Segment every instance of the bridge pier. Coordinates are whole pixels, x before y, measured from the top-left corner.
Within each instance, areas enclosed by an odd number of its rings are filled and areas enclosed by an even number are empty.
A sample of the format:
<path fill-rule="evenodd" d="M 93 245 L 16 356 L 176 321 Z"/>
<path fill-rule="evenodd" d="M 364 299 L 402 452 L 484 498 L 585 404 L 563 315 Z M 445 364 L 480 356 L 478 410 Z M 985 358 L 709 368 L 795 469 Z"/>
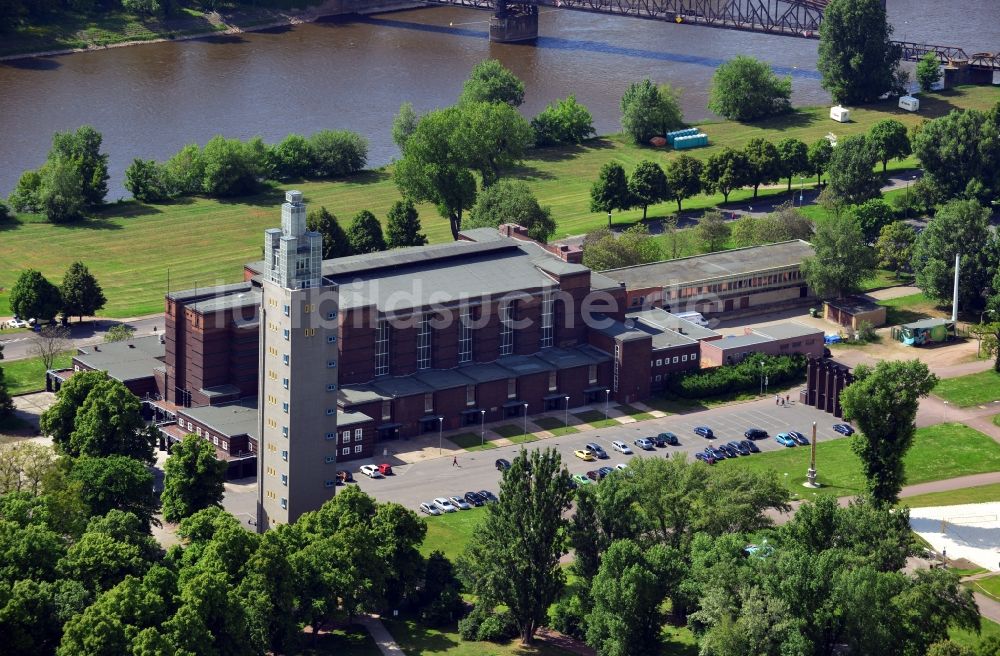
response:
<path fill-rule="evenodd" d="M 958 85 L 992 85 L 993 81 L 993 70 L 985 67 L 972 66 L 968 61 L 952 61 L 943 67 L 943 84 L 944 88 L 951 88 Z"/>
<path fill-rule="evenodd" d="M 490 42 L 505 43 L 532 41 L 538 38 L 538 5 L 522 5 L 518 11 L 511 11 L 505 8 L 498 11 L 492 16 L 490 21 L 489 38 Z"/>

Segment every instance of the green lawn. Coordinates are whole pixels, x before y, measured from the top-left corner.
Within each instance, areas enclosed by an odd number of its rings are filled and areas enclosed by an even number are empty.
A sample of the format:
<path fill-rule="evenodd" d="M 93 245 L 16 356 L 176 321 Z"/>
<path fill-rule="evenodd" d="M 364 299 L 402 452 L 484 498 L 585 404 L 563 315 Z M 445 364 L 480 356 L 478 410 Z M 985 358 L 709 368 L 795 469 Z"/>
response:
<path fill-rule="evenodd" d="M 981 630 L 979 635 L 972 631 L 955 629 L 949 630 L 949 638 L 953 641 L 963 646 L 974 649 L 986 638 L 992 636 L 1000 638 L 1000 625 L 992 621 L 985 618 L 981 618 Z"/>
<path fill-rule="evenodd" d="M 456 445 L 468 451 L 476 451 L 494 449 L 498 446 L 490 441 L 483 442 L 483 437 L 481 434 L 464 433 L 447 438 Z"/>
<path fill-rule="evenodd" d="M 901 503 L 913 508 L 993 502 L 1000 501 L 1000 484 L 987 485 L 919 495 L 901 499 Z"/>
<path fill-rule="evenodd" d="M 878 301 L 877 304 L 887 307 L 887 325 L 895 325 L 911 322 L 930 317 L 941 317 L 950 316 L 950 310 L 941 309 L 936 300 L 927 296 L 922 292 L 917 293 L 886 300 Z"/>
<path fill-rule="evenodd" d="M 1000 470 L 1000 446 L 989 437 L 962 424 L 948 423 L 918 429 L 913 445 L 905 458 L 906 483 L 914 484 Z M 813 493 L 839 496 L 855 495 L 862 490 L 864 481 L 859 460 L 850 447 L 849 438 L 817 443 L 817 461 L 818 481 L 825 486 L 815 491 L 802 487 L 809 464 L 810 448 L 797 447 L 741 458 L 737 461 L 723 461 L 715 466 L 741 466 L 760 471 L 774 469 L 795 498 L 811 498 Z"/>
<path fill-rule="evenodd" d="M 485 507 L 476 507 L 468 510 L 436 516 L 428 516 L 425 520 L 427 524 L 427 533 L 424 541 L 420 549 L 425 556 L 435 551 L 441 551 L 452 561 L 456 560 L 462 553 L 472 534 L 475 527 L 485 516 Z"/>
<path fill-rule="evenodd" d="M 604 412 L 595 410 L 588 410 L 580 413 L 574 413 L 574 416 L 582 422 L 586 423 L 595 428 L 601 428 L 611 426 L 620 425 L 614 418 L 605 418 Z"/>
<path fill-rule="evenodd" d="M 75 225 L 51 225 L 35 215 L 23 215 L 6 225 L 0 243 L 0 287 L 10 288 L 20 270 L 31 266 L 40 268 L 49 279 L 59 280 L 71 262 L 81 257 L 101 282 L 109 301 L 103 313 L 113 317 L 128 317 L 162 311 L 166 287 L 180 289 L 241 280 L 243 263 L 259 258 L 261 231 L 277 224 L 284 189 L 293 186 L 303 191 L 311 207 L 324 206 L 346 222 L 362 209 L 369 209 L 382 219 L 399 194 L 388 170 L 374 170 L 336 181 L 290 183 L 251 197 L 221 201 L 192 197 L 172 203 L 151 205 L 133 202 L 109 205 L 93 219 Z M 646 158 L 663 164 L 678 156 L 674 151 L 636 146 L 618 136 L 593 140 L 581 146 L 537 150 L 509 175 L 525 180 L 557 221 L 556 238 L 579 234 L 606 225 L 606 216 L 589 210 L 589 190 L 602 165 L 613 159 L 630 169 Z M 892 115 L 910 126 L 958 107 L 990 108 L 1000 97 L 1000 91 L 986 87 L 965 87 L 942 94 L 923 95 L 920 117 L 903 112 L 888 102 L 853 110 L 853 123 L 833 126 L 826 116 L 827 108 L 802 109 L 782 117 L 750 124 L 719 122 L 705 125 L 713 145 L 688 154 L 703 159 L 727 146 L 740 148 L 753 136 L 776 140 L 792 136 L 808 142 L 824 137 L 834 126 L 839 136 L 867 131 L 875 121 Z M 419 205 L 424 231 L 432 243 L 451 240 L 447 224 L 430 204 Z M 614 223 L 624 226 L 640 219 L 641 209 L 615 214 Z M 675 204 L 666 203 L 650 208 L 651 219 L 675 212 Z M 689 198 L 684 209 L 710 206 L 717 201 L 711 197 Z M 170 258 L 161 253 L 162 234 L 171 234 Z M 896 168 L 913 167 L 914 162 L 893 162 Z M 6 304 L 0 293 L 0 309 Z"/>
<path fill-rule="evenodd" d="M 986 595 L 996 600 L 1000 601 L 1000 575 L 995 575 L 972 581 L 967 582 L 966 585 L 975 591 Z"/>
<path fill-rule="evenodd" d="M 352 625 L 345 628 L 331 630 L 323 634 L 313 643 L 307 640 L 308 647 L 295 653 L 299 656 L 381 656 L 381 652 L 373 639 L 366 629 L 358 625 Z"/>
<path fill-rule="evenodd" d="M 45 368 L 40 357 L 11 361 L 4 360 L 0 362 L 9 391 L 13 395 L 28 393 L 44 390 L 45 386 Z M 52 366 L 57 369 L 71 367 L 71 352 L 67 352 L 57 357 Z"/>
<path fill-rule="evenodd" d="M 522 647 L 517 639 L 507 644 L 464 642 L 459 635 L 455 626 L 442 629 L 431 629 L 409 618 L 399 620 L 384 620 L 387 627 L 399 645 L 402 651 L 409 656 L 435 655 L 450 656 L 571 656 L 573 653 L 547 644 L 540 644 L 530 647 Z"/>
<path fill-rule="evenodd" d="M 637 421 L 642 421 L 652 419 L 653 415 L 646 411 L 638 409 L 630 405 L 624 404 L 617 406 L 616 409 L 627 416 L 631 417 Z"/>
<path fill-rule="evenodd" d="M 933 391 L 935 395 L 959 407 L 967 407 L 985 404 L 1000 399 L 1000 374 L 992 370 L 981 372 L 958 377 L 940 380 Z"/>
<path fill-rule="evenodd" d="M 541 417 L 532 421 L 535 425 L 544 430 L 550 432 L 555 436 L 560 436 L 578 433 L 579 429 L 571 425 L 566 425 L 562 420 L 552 417 Z"/>

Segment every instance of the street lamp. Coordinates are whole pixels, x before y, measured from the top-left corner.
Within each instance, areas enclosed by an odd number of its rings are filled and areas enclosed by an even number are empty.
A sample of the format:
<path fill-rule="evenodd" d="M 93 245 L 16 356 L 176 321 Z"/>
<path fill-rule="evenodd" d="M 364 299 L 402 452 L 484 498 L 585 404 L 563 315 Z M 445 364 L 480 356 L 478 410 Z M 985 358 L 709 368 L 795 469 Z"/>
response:
<path fill-rule="evenodd" d="M 608 419 L 609 407 L 609 403 L 610 389 L 605 389 L 606 397 L 605 414 L 605 418 L 607 422 Z"/>
<path fill-rule="evenodd" d="M 485 429 L 484 427 L 486 410 L 480 410 L 481 416 L 481 446 L 484 446 L 484 441 Z"/>
<path fill-rule="evenodd" d="M 943 419 L 944 423 L 947 423 L 947 411 L 949 403 L 949 401 L 944 401 L 943 404 L 944 408 L 943 409 Z"/>
<path fill-rule="evenodd" d="M 804 177 L 800 176 L 800 186 L 799 205 L 801 208 L 804 204 Z"/>
<path fill-rule="evenodd" d="M 611 230 L 612 228 L 612 213 L 610 209 L 608 212 L 608 229 Z"/>
<path fill-rule="evenodd" d="M 524 403 L 523 405 L 524 411 L 524 428 L 523 433 L 526 440 L 527 430 L 526 428 L 527 424 L 527 417 L 528 403 Z"/>
<path fill-rule="evenodd" d="M 443 416 L 439 416 L 439 456 L 442 452 L 442 443 L 443 421 Z"/>
<path fill-rule="evenodd" d="M 762 360 L 761 364 L 760 385 L 760 395 L 763 396 L 764 394 L 764 363 Z"/>
<path fill-rule="evenodd" d="M 570 396 L 566 395 L 565 398 L 566 405 L 565 406 L 565 417 L 564 424 L 567 428 L 568 426 L 568 408 L 570 400 Z"/>

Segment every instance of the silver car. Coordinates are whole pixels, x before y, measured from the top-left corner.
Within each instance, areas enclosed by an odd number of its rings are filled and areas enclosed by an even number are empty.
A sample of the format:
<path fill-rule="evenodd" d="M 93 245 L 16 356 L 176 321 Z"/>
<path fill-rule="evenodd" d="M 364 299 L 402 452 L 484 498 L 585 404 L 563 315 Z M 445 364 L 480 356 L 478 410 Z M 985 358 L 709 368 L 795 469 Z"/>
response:
<path fill-rule="evenodd" d="M 460 510 L 467 510 L 473 507 L 461 497 L 457 496 L 453 496 L 448 498 L 450 502 Z"/>
<path fill-rule="evenodd" d="M 423 502 L 419 505 L 419 509 L 423 512 L 429 515 L 435 515 L 433 516 L 441 515 L 442 511 L 437 508 L 433 503 L 429 502 Z"/>
<path fill-rule="evenodd" d="M 442 497 L 433 499 L 433 505 L 441 511 L 446 513 L 455 512 L 458 510 L 455 505 L 453 505 L 449 499 Z"/>

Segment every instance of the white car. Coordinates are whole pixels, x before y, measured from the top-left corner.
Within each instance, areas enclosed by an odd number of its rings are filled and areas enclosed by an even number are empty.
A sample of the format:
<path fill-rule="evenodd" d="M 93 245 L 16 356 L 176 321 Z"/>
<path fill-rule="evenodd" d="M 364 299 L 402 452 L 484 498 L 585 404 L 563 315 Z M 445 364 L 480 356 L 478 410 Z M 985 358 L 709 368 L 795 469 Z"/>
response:
<path fill-rule="evenodd" d="M 442 511 L 437 508 L 433 503 L 429 502 L 423 502 L 419 505 L 419 509 L 423 512 L 429 515 L 437 516 L 442 514 Z"/>
<path fill-rule="evenodd" d="M 621 441 L 612 441 L 612 446 L 614 450 L 626 455 L 631 455 L 633 452 L 629 446 L 625 443 Z"/>
<path fill-rule="evenodd" d="M 360 473 L 364 474 L 370 478 L 375 479 L 381 478 L 383 477 L 381 473 L 376 465 L 368 464 L 360 467 Z"/>
<path fill-rule="evenodd" d="M 27 328 L 31 325 L 28 321 L 16 318 L 9 323 L 10 327 L 15 328 Z"/>
<path fill-rule="evenodd" d="M 433 504 L 441 511 L 446 513 L 455 512 L 458 510 L 454 504 L 448 499 L 443 497 L 433 499 Z"/>
<path fill-rule="evenodd" d="M 619 470 L 626 470 L 628 469 L 628 465 L 623 463 L 620 463 L 616 465 L 616 469 Z"/>
<path fill-rule="evenodd" d="M 467 510 L 472 508 L 472 506 L 462 498 L 458 496 L 453 496 L 448 499 L 453 505 L 462 510 Z"/>

